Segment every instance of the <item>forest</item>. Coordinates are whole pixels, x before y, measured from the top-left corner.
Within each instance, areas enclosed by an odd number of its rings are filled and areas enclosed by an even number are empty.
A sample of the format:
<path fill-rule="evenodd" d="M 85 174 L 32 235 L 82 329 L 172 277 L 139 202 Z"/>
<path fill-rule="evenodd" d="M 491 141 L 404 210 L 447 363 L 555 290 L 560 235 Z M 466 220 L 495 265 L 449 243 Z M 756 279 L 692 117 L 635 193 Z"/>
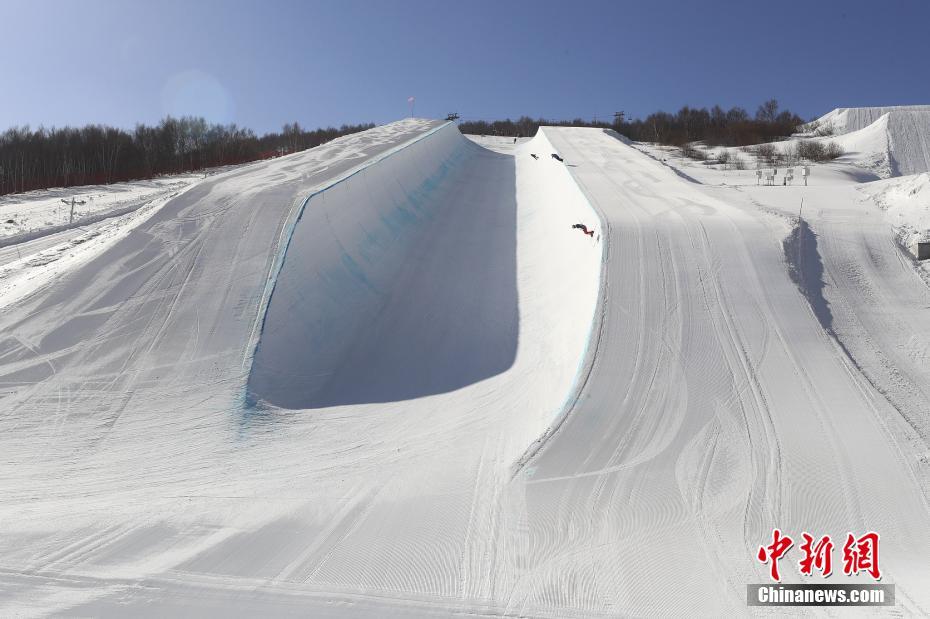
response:
<path fill-rule="evenodd" d="M 770 99 L 759 106 L 753 117 L 742 107 L 732 107 L 726 111 L 717 104 L 709 109 L 684 106 L 675 114 L 662 111 L 655 112 L 642 119 L 626 119 L 619 117 L 613 122 L 588 121 L 578 118 L 568 121 L 534 119 L 524 116 L 515 121 L 509 119 L 492 121 L 478 120 L 466 120 L 460 123 L 459 128 L 465 134 L 529 137 L 534 136 L 539 126 L 580 126 L 610 128 L 633 140 L 678 146 L 699 141 L 711 146 L 741 146 L 781 140 L 796 132 L 804 122 L 799 116 L 788 110 L 780 110 L 777 99 Z"/>
<path fill-rule="evenodd" d="M 0 195 L 54 187 L 109 183 L 142 179 L 258 160 L 295 152 L 320 145 L 335 138 L 375 127 L 371 123 L 307 130 L 296 123 L 284 124 L 281 131 L 258 136 L 251 130 L 234 125 L 211 124 L 199 117 L 169 117 L 152 126 L 140 124 L 130 131 L 102 125 L 56 128 L 13 127 L 0 134 Z M 700 141 L 710 146 L 742 146 L 782 140 L 795 132 L 804 122 L 799 116 L 787 110 L 780 110 L 776 98 L 759 105 L 753 117 L 741 107 L 681 108 L 676 114 L 660 111 L 641 119 L 628 120 L 619 115 L 613 123 L 590 121 L 579 118 L 568 120 L 534 119 L 524 116 L 516 120 L 464 120 L 458 126 L 463 134 L 514 136 L 533 136 L 541 125 L 611 128 L 633 140 L 680 146 Z"/>
<path fill-rule="evenodd" d="M 338 137 L 372 128 L 373 123 L 306 130 L 297 123 L 285 124 L 281 130 L 258 137 L 252 130 L 234 125 L 211 124 L 199 117 L 169 117 L 154 126 L 139 124 L 131 131 L 100 125 L 90 125 L 78 128 L 45 128 L 13 127 L 0 134 L 0 195 L 54 187 L 109 183 L 151 178 L 160 175 L 194 171 L 206 168 L 248 162 L 312 148 Z"/>

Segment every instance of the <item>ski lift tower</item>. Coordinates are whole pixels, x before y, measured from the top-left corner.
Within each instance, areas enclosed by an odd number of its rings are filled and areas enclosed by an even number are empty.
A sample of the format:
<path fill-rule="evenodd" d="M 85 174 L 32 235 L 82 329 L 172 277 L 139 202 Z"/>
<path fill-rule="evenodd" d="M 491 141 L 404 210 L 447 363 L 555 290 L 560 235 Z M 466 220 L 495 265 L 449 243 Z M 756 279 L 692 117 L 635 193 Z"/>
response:
<path fill-rule="evenodd" d="M 624 121 L 625 115 L 625 111 L 619 111 L 614 113 L 614 128 L 618 133 L 622 127 Z"/>

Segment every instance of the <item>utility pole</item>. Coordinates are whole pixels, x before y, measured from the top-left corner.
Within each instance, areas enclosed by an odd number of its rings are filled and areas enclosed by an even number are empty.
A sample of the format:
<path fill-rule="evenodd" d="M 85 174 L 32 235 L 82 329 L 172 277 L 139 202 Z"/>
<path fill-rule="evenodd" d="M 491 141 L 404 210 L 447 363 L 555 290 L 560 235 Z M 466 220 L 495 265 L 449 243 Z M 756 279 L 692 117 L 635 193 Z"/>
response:
<path fill-rule="evenodd" d="M 74 197 L 71 197 L 70 203 L 64 199 L 60 199 L 66 206 L 70 205 L 69 224 L 73 223 L 74 212 L 75 204 L 85 204 L 85 200 L 78 203 Z"/>
<path fill-rule="evenodd" d="M 615 126 L 620 127 L 624 121 L 625 113 L 624 111 L 614 112 L 614 122 Z"/>

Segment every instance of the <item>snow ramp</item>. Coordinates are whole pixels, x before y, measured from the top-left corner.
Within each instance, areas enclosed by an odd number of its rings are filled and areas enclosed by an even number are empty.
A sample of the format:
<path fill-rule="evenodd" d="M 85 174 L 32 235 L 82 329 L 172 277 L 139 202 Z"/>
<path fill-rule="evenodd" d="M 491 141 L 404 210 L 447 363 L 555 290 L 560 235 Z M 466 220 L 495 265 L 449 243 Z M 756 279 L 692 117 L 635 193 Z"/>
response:
<path fill-rule="evenodd" d="M 263 319 L 248 380 L 247 400 L 252 405 L 299 409 L 408 400 L 456 390 L 507 371 L 516 358 L 520 329 L 517 272 L 517 186 L 515 157 L 489 151 L 467 139 L 450 123 L 353 175 L 309 197 L 285 247 Z"/>
<path fill-rule="evenodd" d="M 814 121 L 819 126 L 830 126 L 835 134 L 844 134 L 858 131 L 867 127 L 877 121 L 886 114 L 909 113 L 913 112 L 930 114 L 930 105 L 910 105 L 906 106 L 862 107 L 858 108 L 837 108 Z"/>
<path fill-rule="evenodd" d="M 837 137 L 828 139 L 837 141 L 847 152 L 865 155 L 871 163 L 871 167 L 878 168 L 881 176 L 906 176 L 930 171 L 930 106 L 918 106 L 875 107 L 863 108 L 839 108 L 823 116 L 814 123 L 819 126 L 829 126 Z"/>

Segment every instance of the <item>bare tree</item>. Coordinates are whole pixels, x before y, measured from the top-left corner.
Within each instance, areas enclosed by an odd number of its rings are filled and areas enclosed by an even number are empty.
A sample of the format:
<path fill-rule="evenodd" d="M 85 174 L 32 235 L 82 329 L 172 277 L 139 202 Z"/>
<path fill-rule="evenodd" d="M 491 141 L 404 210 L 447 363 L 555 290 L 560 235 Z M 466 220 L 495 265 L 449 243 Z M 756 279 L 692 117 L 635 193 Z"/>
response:
<path fill-rule="evenodd" d="M 295 150 L 316 146 L 339 136 L 371 128 L 372 124 L 352 125 L 308 131 L 301 129 L 297 123 L 287 125 L 284 134 L 271 133 L 259 138 L 250 130 L 231 125 L 208 124 L 203 118 L 191 117 L 175 118 L 168 116 L 156 126 L 137 125 L 131 133 L 115 128 L 96 125 L 33 130 L 28 127 L 13 127 L 0 134 L 0 195 L 52 187 L 114 182 L 151 177 L 155 175 L 244 162 L 273 155 L 280 146 Z"/>
<path fill-rule="evenodd" d="M 776 99 L 772 98 L 759 106 L 756 112 L 756 120 L 761 122 L 772 123 L 776 121 L 779 105 Z"/>

